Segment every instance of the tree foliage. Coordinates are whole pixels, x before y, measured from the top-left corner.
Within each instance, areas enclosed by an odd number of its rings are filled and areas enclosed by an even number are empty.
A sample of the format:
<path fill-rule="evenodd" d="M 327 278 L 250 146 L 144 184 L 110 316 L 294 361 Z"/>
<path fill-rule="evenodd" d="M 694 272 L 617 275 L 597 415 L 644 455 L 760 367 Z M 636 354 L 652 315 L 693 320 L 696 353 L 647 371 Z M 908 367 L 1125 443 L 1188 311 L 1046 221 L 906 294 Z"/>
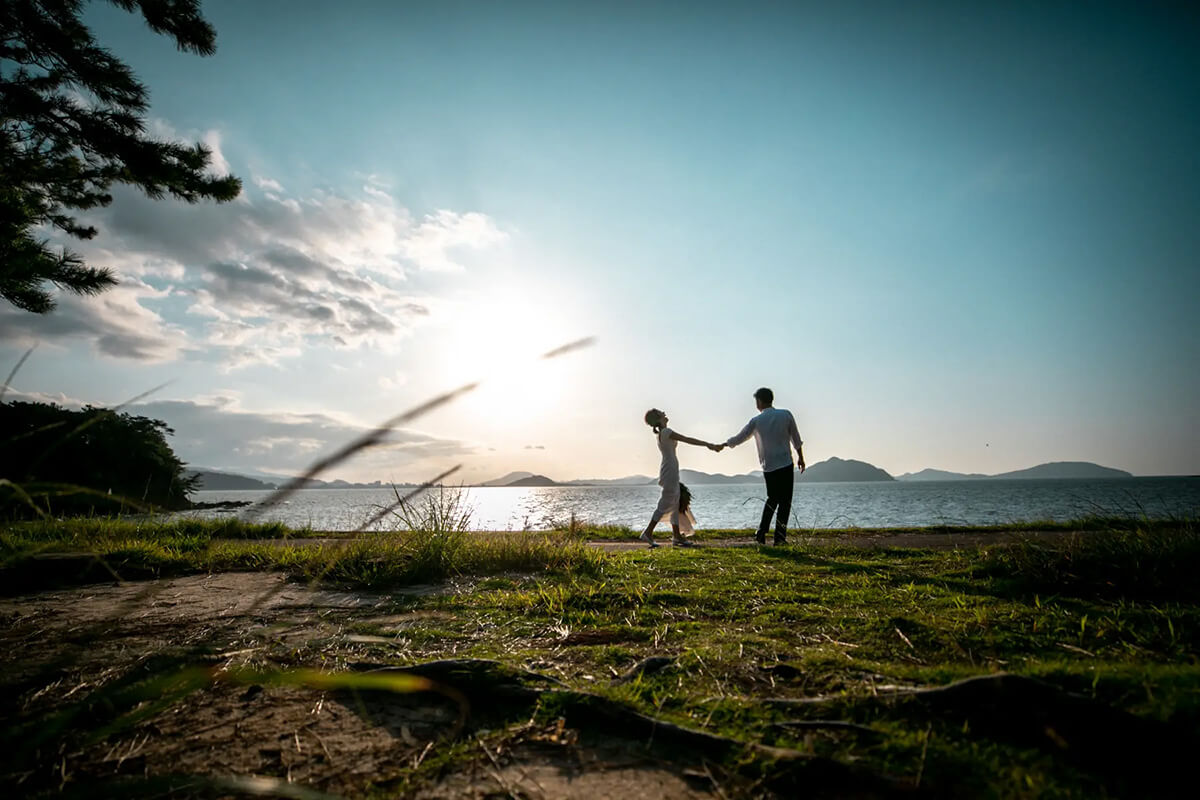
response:
<path fill-rule="evenodd" d="M 46 403 L 10 402 L 0 404 L 0 477 L 9 482 L 0 486 L 0 507 L 5 515 L 29 516 L 36 513 L 30 502 L 47 513 L 113 512 L 129 508 L 128 499 L 139 505 L 175 509 L 188 506 L 187 493 L 193 489 L 196 478 L 187 478 L 184 463 L 175 455 L 166 437 L 174 432 L 164 421 L 89 406 L 77 411 Z"/>
<path fill-rule="evenodd" d="M 80 240 L 95 237 L 97 230 L 72 214 L 104 206 L 113 200 L 109 191 L 113 183 L 133 185 L 155 200 L 169 195 L 192 203 L 205 198 L 228 202 L 240 193 L 240 181 L 232 176 L 214 176 L 208 172 L 212 153 L 202 144 L 186 144 L 154 138 L 146 133 L 147 90 L 124 63 L 100 45 L 80 18 L 84 0 L 0 0 L 0 296 L 22 309 L 43 314 L 56 305 L 46 283 L 80 294 L 95 294 L 117 283 L 110 269 L 89 266 L 66 247 L 53 247 L 44 236 L 53 227 Z M 208 56 L 215 52 L 215 31 L 201 15 L 198 0 L 108 0 L 123 10 L 140 12 L 153 31 L 173 38 L 180 50 Z"/>

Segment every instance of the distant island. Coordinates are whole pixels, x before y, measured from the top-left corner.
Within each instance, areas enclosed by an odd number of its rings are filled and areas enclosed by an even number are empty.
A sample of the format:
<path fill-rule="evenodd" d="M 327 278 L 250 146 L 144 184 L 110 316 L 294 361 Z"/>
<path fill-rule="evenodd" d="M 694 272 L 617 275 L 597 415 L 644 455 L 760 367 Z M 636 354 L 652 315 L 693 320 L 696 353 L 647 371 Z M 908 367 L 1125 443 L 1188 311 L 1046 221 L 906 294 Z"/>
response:
<path fill-rule="evenodd" d="M 885 471 L 865 462 L 834 457 L 808 467 L 802 477 L 797 471 L 797 480 L 812 482 L 834 482 L 891 481 L 896 480 Z M 565 481 L 555 481 L 548 477 L 527 472 L 513 472 L 501 477 L 481 483 L 481 487 L 533 487 L 548 486 L 571 487 L 632 486 L 657 484 L 657 478 L 644 475 L 635 475 L 614 479 L 589 479 Z M 681 469 L 680 476 L 683 483 L 690 485 L 739 485 L 760 483 L 762 479 L 762 471 L 731 475 L 720 473 L 713 474 L 687 469 Z"/>
<path fill-rule="evenodd" d="M 985 475 L 976 473 L 966 474 L 933 469 L 927 469 L 914 473 L 901 474 L 897 479 L 903 481 L 948 481 L 961 480 L 1083 479 L 1132 478 L 1133 474 L 1123 470 L 1103 466 L 1088 462 L 1049 462 L 1025 469 L 990 475 Z"/>
<path fill-rule="evenodd" d="M 918 472 L 901 474 L 895 478 L 900 481 L 911 481 L 915 482 L 924 481 L 973 480 L 987 479 L 992 476 L 979 473 L 960 473 L 930 468 L 926 468 Z"/>
<path fill-rule="evenodd" d="M 506 487 L 540 487 L 559 486 L 560 484 L 543 475 L 532 474 L 525 477 L 519 478 L 502 485 Z"/>
<path fill-rule="evenodd" d="M 855 460 L 844 460 L 834 456 L 826 460 L 809 466 L 803 474 L 798 473 L 797 480 L 803 482 L 851 482 L 892 481 L 896 480 L 889 473 L 871 464 Z"/>

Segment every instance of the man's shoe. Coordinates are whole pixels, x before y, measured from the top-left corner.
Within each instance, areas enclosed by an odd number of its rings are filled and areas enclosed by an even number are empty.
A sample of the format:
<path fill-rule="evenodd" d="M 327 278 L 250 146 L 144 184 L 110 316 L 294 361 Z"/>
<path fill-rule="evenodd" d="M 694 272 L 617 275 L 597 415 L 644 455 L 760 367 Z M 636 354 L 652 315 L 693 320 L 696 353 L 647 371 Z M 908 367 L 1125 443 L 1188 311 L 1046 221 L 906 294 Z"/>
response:
<path fill-rule="evenodd" d="M 756 534 L 755 539 L 756 543 L 760 545 L 766 545 L 765 538 L 765 534 Z"/>
<path fill-rule="evenodd" d="M 780 546 L 786 545 L 787 543 L 786 537 L 782 537 L 776 536 L 773 541 L 773 545 L 777 547 Z"/>

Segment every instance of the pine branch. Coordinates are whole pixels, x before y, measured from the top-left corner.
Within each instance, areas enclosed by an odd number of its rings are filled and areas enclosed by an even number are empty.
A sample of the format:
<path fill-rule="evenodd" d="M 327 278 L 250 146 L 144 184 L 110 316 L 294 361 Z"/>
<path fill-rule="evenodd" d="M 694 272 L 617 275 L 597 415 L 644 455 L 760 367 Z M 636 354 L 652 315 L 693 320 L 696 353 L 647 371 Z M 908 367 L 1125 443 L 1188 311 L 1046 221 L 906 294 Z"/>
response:
<path fill-rule="evenodd" d="M 0 70 L 0 296 L 20 308 L 42 314 L 54 308 L 54 296 L 43 287 L 47 282 L 80 295 L 93 295 L 117 283 L 110 270 L 89 267 L 67 249 L 57 253 L 31 236 L 40 226 L 51 226 L 80 239 L 95 237 L 97 228 L 80 222 L 69 213 L 108 205 L 113 200 L 109 189 L 114 182 L 135 186 L 155 200 L 168 195 L 192 203 L 205 199 L 227 202 L 240 194 L 241 183 L 235 176 L 211 176 L 212 153 L 205 145 L 155 140 L 146 136 L 144 115 L 148 106 L 147 90 L 126 64 L 100 45 L 81 19 L 82 0 L 0 0 L 0 61 L 16 69 Z M 215 51 L 215 31 L 202 17 L 198 0 L 109 0 L 120 9 L 141 14 L 152 31 L 172 37 L 181 50 L 208 56 Z"/>

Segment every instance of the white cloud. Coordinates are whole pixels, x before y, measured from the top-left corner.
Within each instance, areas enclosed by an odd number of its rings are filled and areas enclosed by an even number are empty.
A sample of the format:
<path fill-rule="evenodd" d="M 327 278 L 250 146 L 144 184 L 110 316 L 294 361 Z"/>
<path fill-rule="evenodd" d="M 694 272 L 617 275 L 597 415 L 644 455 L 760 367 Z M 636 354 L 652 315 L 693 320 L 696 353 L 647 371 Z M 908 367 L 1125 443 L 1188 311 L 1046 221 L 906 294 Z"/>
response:
<path fill-rule="evenodd" d="M 235 396 L 222 395 L 202 401 L 153 401 L 129 407 L 129 412 L 163 420 L 175 431 L 170 443 L 177 454 L 189 464 L 215 468 L 297 474 L 317 460 L 366 432 L 366 428 L 326 414 L 301 414 L 242 410 Z M 474 451 L 472 447 L 460 441 L 435 437 L 412 430 L 395 430 L 384 445 L 364 451 L 324 480 L 342 477 L 361 480 L 417 479 L 436 473 Z"/>
<path fill-rule="evenodd" d="M 102 355 L 148 362 L 162 362 L 177 359 L 193 344 L 178 326 L 170 324 L 156 312 L 142 305 L 143 300 L 162 298 L 166 293 L 136 279 L 128 279 L 98 296 L 90 297 L 60 295 L 57 309 L 50 314 L 38 315 L 7 307 L 0 308 L 0 337 L 23 347 L 37 342 L 79 338 L 88 338 Z"/>
<path fill-rule="evenodd" d="M 216 130 L 210 130 L 203 133 L 202 142 L 210 149 L 210 156 L 209 173 L 223 177 L 233 172 L 221 149 L 221 133 Z"/>
<path fill-rule="evenodd" d="M 23 392 L 11 386 L 4 393 L 3 398 L 4 402 L 21 402 L 50 403 L 69 408 L 79 409 L 88 404 L 87 402 L 63 393 Z"/>
<path fill-rule="evenodd" d="M 460 250 L 484 248 L 504 241 L 506 234 L 497 228 L 494 222 L 485 215 L 473 212 L 462 214 L 443 210 L 427 216 L 414 228 L 404 244 L 404 253 L 422 268 L 432 270 L 462 270 L 462 265 L 455 260 L 455 253 Z"/>
<path fill-rule="evenodd" d="M 255 185 L 262 189 L 279 194 L 283 194 L 284 190 L 281 184 L 273 179 L 263 176 L 256 175 L 253 179 Z"/>
<path fill-rule="evenodd" d="M 289 196 L 280 182 L 265 176 L 254 176 L 255 191 L 226 204 L 153 201 L 126 187 L 115 187 L 113 205 L 86 215 L 101 232 L 92 242 L 66 241 L 92 265 L 112 267 L 122 279 L 121 286 L 92 299 L 61 295 L 59 311 L 41 318 L 0 308 L 0 335 L 24 341 L 88 337 L 104 355 L 148 361 L 171 360 L 187 353 L 218 361 L 229 368 L 295 357 L 313 343 L 392 350 L 428 312 L 433 300 L 407 289 L 411 272 L 461 270 L 464 253 L 501 245 L 507 235 L 484 213 L 441 210 L 416 220 L 377 179 L 369 176 L 355 196 L 325 190 Z M 218 130 L 188 137 L 160 120 L 151 123 L 151 133 L 164 138 L 202 140 L 213 149 L 215 171 L 228 170 Z"/>
<path fill-rule="evenodd" d="M 408 382 L 408 377 L 406 373 L 402 372 L 397 372 L 393 374 L 381 376 L 377 382 L 380 388 L 386 391 L 395 391 L 405 386 Z"/>

